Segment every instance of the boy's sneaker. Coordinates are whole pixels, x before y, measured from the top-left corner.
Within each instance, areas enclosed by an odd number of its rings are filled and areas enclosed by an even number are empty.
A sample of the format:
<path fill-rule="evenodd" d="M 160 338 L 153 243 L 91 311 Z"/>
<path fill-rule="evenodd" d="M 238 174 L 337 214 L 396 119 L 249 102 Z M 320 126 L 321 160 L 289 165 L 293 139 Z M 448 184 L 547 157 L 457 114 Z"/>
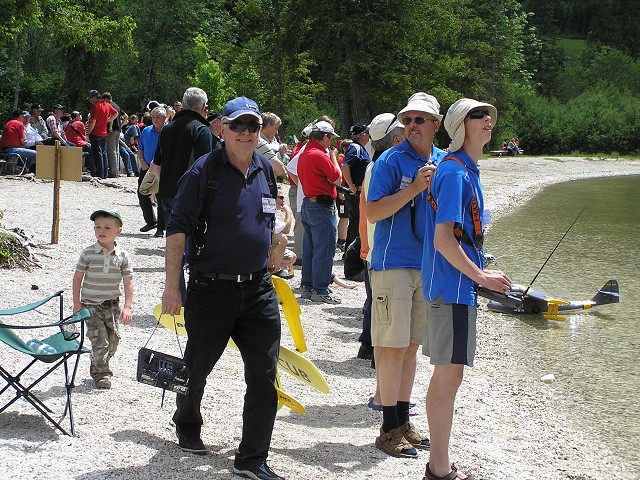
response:
<path fill-rule="evenodd" d="M 285 478 L 278 475 L 269 467 L 265 461 L 260 465 L 250 469 L 239 469 L 234 466 L 233 469 L 234 476 L 237 478 L 247 478 L 255 480 L 285 480 Z"/>
<path fill-rule="evenodd" d="M 309 298 L 315 302 L 323 302 L 329 304 L 341 304 L 341 299 L 337 296 L 332 293 L 324 294 L 315 293 Z"/>
<path fill-rule="evenodd" d="M 111 387 L 111 382 L 110 378 L 106 377 L 105 377 L 100 378 L 95 380 L 95 384 L 98 389 L 110 389 Z"/>

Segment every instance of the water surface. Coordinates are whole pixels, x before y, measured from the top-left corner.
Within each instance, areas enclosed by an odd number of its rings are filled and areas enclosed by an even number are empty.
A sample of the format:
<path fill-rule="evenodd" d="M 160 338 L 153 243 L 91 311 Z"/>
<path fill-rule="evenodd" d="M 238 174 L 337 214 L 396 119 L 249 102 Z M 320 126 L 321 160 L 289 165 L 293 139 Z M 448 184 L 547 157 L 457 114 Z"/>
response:
<path fill-rule="evenodd" d="M 537 379 L 541 373 L 554 373 L 558 381 L 552 386 L 568 402 L 569 408 L 566 413 L 576 426 L 596 430 L 601 444 L 607 445 L 618 460 L 640 477 L 640 271 L 640 175 L 565 182 L 548 187 L 530 201 L 494 223 L 490 228 L 486 241 L 486 251 L 498 257 L 498 267 L 506 272 L 518 283 L 528 284 L 585 205 L 586 209 L 562 242 L 534 283 L 535 288 L 567 300 L 589 300 L 609 278 L 616 278 L 620 285 L 621 303 L 596 308 L 581 314 L 569 315 L 564 323 L 547 321 L 537 316 L 524 316 L 514 321 L 504 318 L 505 337 L 514 342 L 511 349 L 518 358 L 520 372 Z"/>

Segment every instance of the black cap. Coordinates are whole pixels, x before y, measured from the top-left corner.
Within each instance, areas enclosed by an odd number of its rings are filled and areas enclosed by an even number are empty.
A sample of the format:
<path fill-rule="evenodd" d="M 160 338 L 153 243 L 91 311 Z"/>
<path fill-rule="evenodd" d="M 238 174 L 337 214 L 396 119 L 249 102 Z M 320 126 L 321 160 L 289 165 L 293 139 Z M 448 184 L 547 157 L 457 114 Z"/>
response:
<path fill-rule="evenodd" d="M 207 115 L 207 121 L 211 122 L 211 121 L 222 118 L 222 117 L 221 113 L 217 112 L 209 112 Z"/>
<path fill-rule="evenodd" d="M 37 109 L 42 112 L 43 111 L 45 110 L 41 108 L 40 104 L 36 104 L 38 103 L 32 105 L 30 110 L 31 110 Z"/>
<path fill-rule="evenodd" d="M 53 108 L 55 110 L 64 110 L 65 108 L 64 106 L 60 104 L 56 104 Z"/>
<path fill-rule="evenodd" d="M 100 98 L 100 95 L 98 91 L 96 90 L 90 90 L 88 98 L 90 99 L 93 98 Z"/>
<path fill-rule="evenodd" d="M 358 135 L 368 131 L 368 126 L 360 124 L 356 124 L 351 127 L 350 131 L 350 135 Z"/>

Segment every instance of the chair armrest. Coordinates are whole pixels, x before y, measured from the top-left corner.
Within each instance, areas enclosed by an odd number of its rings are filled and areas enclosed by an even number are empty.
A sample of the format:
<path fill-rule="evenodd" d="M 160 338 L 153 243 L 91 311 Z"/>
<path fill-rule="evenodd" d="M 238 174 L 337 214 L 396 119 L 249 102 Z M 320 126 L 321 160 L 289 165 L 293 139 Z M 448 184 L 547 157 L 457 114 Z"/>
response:
<path fill-rule="evenodd" d="M 56 293 L 37 302 L 30 304 L 18 307 L 2 310 L 0 310 L 0 315 L 13 315 L 27 312 L 36 308 L 46 303 L 54 298 L 62 296 L 63 291 L 61 290 Z"/>

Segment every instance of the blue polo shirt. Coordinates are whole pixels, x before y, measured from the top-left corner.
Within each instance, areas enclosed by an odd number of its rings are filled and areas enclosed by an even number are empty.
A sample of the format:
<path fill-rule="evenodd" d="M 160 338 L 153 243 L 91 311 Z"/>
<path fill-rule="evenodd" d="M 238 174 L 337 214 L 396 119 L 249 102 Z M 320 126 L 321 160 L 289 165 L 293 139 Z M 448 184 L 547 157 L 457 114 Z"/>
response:
<path fill-rule="evenodd" d="M 157 146 L 161 130 L 160 131 L 156 131 L 153 125 L 151 125 L 144 128 L 141 133 L 138 146 L 139 150 L 143 150 L 143 157 L 148 166 L 152 163 Z"/>
<path fill-rule="evenodd" d="M 422 255 L 427 205 L 425 191 L 414 197 L 415 211 L 415 229 L 411 224 L 411 207 L 409 202 L 393 215 L 377 222 L 374 237 L 374 245 L 371 257 L 371 268 L 377 271 L 404 268 L 420 270 L 422 266 Z M 406 139 L 404 142 L 383 152 L 373 166 L 371 179 L 366 197 L 368 201 L 375 201 L 398 192 L 412 183 L 419 168 L 426 164 L 427 160 L 416 152 Z M 436 165 L 447 153 L 433 146 L 430 161 Z"/>
<path fill-rule="evenodd" d="M 479 169 L 470 157 L 461 149 L 451 154 L 463 162 L 466 168 L 455 161 L 445 161 L 439 165 L 431 183 L 431 192 L 438 206 L 435 213 L 430 206 L 427 210 L 425 237 L 430 240 L 424 242 L 424 248 L 422 260 L 422 280 L 424 296 L 428 300 L 433 300 L 443 294 L 443 302 L 477 306 L 476 283 L 456 269 L 435 249 L 433 241 L 436 223 L 455 222 L 460 224 L 469 237 L 473 238 L 474 231 L 471 207 L 474 189 L 480 212 L 484 211 L 483 194 L 479 176 Z M 483 269 L 483 252 L 463 242 L 459 242 L 465 253 L 479 268 Z"/>
<path fill-rule="evenodd" d="M 205 200 L 207 184 L 207 162 L 212 154 L 208 154 L 200 158 L 188 169 L 180 180 L 175 202 L 166 230 L 167 236 L 178 233 L 187 234 L 187 261 L 192 269 L 202 272 L 228 274 L 232 275 L 253 273 L 261 270 L 267 266 L 271 243 L 271 231 L 275 216 L 275 200 L 270 191 L 268 177 L 274 186 L 276 181 L 272 168 L 265 159 L 255 152 L 248 172 L 247 177 L 229 162 L 225 149 L 222 149 L 222 164 L 218 172 L 218 188 L 211 206 L 204 248 L 198 256 L 190 235 L 200 223 L 199 219 Z"/>

